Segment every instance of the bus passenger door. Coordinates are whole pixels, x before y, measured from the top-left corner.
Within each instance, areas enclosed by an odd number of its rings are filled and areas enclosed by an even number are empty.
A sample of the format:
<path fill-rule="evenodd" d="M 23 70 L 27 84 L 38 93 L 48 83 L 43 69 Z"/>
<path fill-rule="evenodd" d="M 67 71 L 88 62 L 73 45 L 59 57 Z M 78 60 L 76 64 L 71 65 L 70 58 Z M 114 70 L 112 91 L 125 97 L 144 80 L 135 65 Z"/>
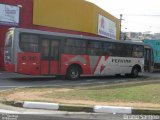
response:
<path fill-rule="evenodd" d="M 59 62 L 58 63 L 59 57 L 59 41 L 57 40 L 43 38 L 41 41 L 40 46 L 41 46 L 40 50 L 41 48 L 41 75 L 53 75 L 58 74 L 58 70 Z"/>
<path fill-rule="evenodd" d="M 153 70 L 153 65 L 154 67 L 153 60 L 153 54 L 151 49 L 149 48 L 145 48 L 145 55 L 144 68 L 145 71 L 152 72 Z"/>

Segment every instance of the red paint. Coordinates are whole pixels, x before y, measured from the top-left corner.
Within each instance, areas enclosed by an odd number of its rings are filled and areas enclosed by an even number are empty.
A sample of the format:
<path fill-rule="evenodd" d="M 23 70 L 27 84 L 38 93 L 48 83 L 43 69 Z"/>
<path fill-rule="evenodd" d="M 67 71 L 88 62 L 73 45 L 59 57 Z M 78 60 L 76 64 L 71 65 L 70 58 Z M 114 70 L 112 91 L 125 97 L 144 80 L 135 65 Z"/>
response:
<path fill-rule="evenodd" d="M 102 64 L 100 69 L 100 73 L 101 72 L 104 70 L 105 66 L 106 65 Z M 105 56 L 105 64 L 106 62 L 109 57 L 110 56 Z M 102 58 L 102 57 L 101 56 L 101 58 Z"/>
<path fill-rule="evenodd" d="M 4 70 L 4 46 L 5 34 L 7 30 L 8 29 L 4 26 L 0 26 L 0 70 Z"/>
<path fill-rule="evenodd" d="M 58 74 L 58 61 L 51 61 L 51 65 L 50 72 L 51 75 L 55 75 Z"/>
<path fill-rule="evenodd" d="M 91 70 L 89 60 L 89 56 L 87 55 L 82 55 L 80 56 L 86 60 L 86 63 L 85 64 L 80 62 L 79 60 L 69 61 L 72 59 L 76 57 L 78 55 L 63 55 L 65 54 L 61 55 L 61 61 L 60 74 L 61 74 L 65 75 L 69 66 L 72 64 L 77 64 L 81 66 L 83 73 L 83 75 L 87 74 L 91 74 Z"/>
<path fill-rule="evenodd" d="M 15 65 L 13 64 L 11 64 L 7 62 L 6 64 L 5 62 L 5 70 L 9 72 L 15 72 Z"/>
<path fill-rule="evenodd" d="M 94 67 L 92 74 L 94 74 L 100 61 L 101 59 L 100 55 L 98 58 L 98 60 L 95 66 Z"/>
<path fill-rule="evenodd" d="M 20 73 L 34 75 L 40 75 L 40 53 L 18 53 L 18 63 L 17 68 L 18 66 L 17 72 Z"/>
<path fill-rule="evenodd" d="M 54 75 L 58 74 L 58 61 L 53 61 L 45 60 L 41 60 L 41 75 Z"/>
<path fill-rule="evenodd" d="M 48 75 L 49 73 L 49 61 L 41 60 L 41 66 L 40 64 L 41 68 L 40 66 L 41 70 L 40 74 L 43 75 Z"/>
<path fill-rule="evenodd" d="M 19 26 L 17 26 L 15 27 L 23 28 L 34 29 L 47 31 L 56 32 L 67 33 L 71 34 L 75 34 L 91 36 L 97 36 L 97 35 L 89 33 L 88 33 L 77 31 L 68 30 L 55 28 L 42 26 L 37 25 L 33 25 L 33 0 L 0 0 L 0 3 L 3 4 L 13 5 L 17 6 L 18 5 L 22 5 L 22 8 L 20 8 L 20 21 Z M 4 63 L 3 59 L 4 57 L 3 52 L 4 44 L 5 34 L 8 29 L 8 28 L 13 27 L 15 26 L 5 26 L 1 25 L 0 26 L 0 70 L 4 69 Z"/>

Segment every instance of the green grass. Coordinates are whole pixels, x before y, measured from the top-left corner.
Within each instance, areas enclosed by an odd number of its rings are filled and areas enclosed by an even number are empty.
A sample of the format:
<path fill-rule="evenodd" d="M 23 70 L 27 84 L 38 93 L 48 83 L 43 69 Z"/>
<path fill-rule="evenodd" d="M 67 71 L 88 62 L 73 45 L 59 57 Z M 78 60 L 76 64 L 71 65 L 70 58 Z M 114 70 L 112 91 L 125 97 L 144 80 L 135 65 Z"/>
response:
<path fill-rule="evenodd" d="M 110 87 L 108 88 L 107 86 L 105 89 L 104 85 L 101 89 L 101 87 L 97 87 L 89 89 L 90 88 L 84 89 L 75 89 L 71 91 L 65 92 L 57 92 L 53 91 L 52 93 L 42 95 L 42 97 L 62 99 L 67 99 L 67 100 L 71 99 L 78 100 L 89 100 L 101 102 L 114 102 L 112 101 L 119 102 L 138 102 L 155 103 L 160 103 L 160 84 L 147 84 L 149 85 L 131 86 L 117 86 L 112 88 Z"/>
<path fill-rule="evenodd" d="M 26 88 L 9 91 L 1 92 L 0 95 L 0 99 L 9 99 L 20 100 L 43 101 L 49 101 L 49 102 L 56 99 L 73 100 L 86 100 L 100 102 L 122 102 L 137 103 L 135 102 L 144 103 L 156 103 L 160 104 L 160 83 L 158 80 L 157 83 L 151 83 L 153 82 L 142 84 L 127 84 L 109 85 L 86 86 L 80 87 L 81 86 L 77 87 L 55 88 L 50 87 L 48 88 Z M 15 96 L 15 98 L 14 98 L 10 96 L 14 94 Z M 34 97 L 36 96 L 40 97 L 38 98 Z M 33 99 L 32 97 L 33 95 Z"/>

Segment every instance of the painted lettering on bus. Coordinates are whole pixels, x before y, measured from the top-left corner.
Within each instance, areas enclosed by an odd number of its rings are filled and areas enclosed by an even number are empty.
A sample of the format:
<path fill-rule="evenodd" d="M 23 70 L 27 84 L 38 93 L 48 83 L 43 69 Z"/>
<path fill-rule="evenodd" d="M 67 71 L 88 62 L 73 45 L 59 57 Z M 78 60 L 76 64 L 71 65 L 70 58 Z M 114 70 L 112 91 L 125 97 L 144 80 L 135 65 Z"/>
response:
<path fill-rule="evenodd" d="M 36 56 L 22 56 L 22 60 L 25 61 L 32 61 L 36 60 Z"/>
<path fill-rule="evenodd" d="M 115 63 L 131 63 L 131 60 L 121 59 L 112 59 L 112 62 Z"/>

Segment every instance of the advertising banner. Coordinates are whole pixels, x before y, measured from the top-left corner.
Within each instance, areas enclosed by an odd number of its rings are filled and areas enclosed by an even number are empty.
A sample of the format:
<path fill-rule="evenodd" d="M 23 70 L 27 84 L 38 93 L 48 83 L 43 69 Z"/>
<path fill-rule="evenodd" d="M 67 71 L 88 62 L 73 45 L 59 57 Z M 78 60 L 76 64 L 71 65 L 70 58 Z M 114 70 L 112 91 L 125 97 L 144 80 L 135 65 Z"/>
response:
<path fill-rule="evenodd" d="M 114 22 L 99 14 L 98 21 L 98 35 L 99 35 L 110 38 L 115 39 L 116 39 L 116 23 L 114 23 Z"/>
<path fill-rule="evenodd" d="M 0 24 L 2 25 L 17 26 L 19 23 L 19 7 L 17 6 L 6 5 L 4 4 L 0 4 Z"/>

